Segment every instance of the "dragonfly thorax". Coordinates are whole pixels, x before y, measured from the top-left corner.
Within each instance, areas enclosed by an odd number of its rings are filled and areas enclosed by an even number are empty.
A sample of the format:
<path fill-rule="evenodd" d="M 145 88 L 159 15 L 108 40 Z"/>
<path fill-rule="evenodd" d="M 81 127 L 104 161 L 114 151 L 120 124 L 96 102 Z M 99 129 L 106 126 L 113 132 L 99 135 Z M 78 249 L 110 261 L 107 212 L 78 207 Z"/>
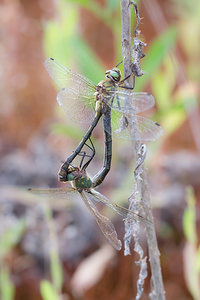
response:
<path fill-rule="evenodd" d="M 113 89 L 114 85 L 112 82 L 111 84 L 109 79 L 109 83 L 107 79 L 106 79 L 102 81 L 96 86 L 95 98 L 96 104 L 96 110 L 105 102 L 104 99 L 107 99 L 109 96 L 109 92 Z M 102 107 L 101 108 L 102 110 Z"/>
<path fill-rule="evenodd" d="M 101 81 L 100 81 L 96 87 L 95 97 L 96 101 L 100 101 L 101 103 L 105 102 L 104 99 L 106 99 L 110 98 L 110 92 L 116 91 L 115 90 L 118 84 L 118 82 L 117 80 L 113 80 L 111 76 L 107 75 L 109 76 L 105 79 Z"/>
<path fill-rule="evenodd" d="M 84 190 L 86 189 L 90 189 L 93 185 L 92 180 L 87 176 L 86 172 L 84 172 L 80 171 L 78 176 L 77 176 L 75 180 L 72 181 L 72 186 L 76 188 L 81 190 L 84 189 Z"/>
<path fill-rule="evenodd" d="M 92 187 L 93 185 L 92 181 L 87 175 L 85 171 L 86 170 L 80 170 L 80 168 L 69 165 L 67 169 L 61 169 L 59 173 L 59 174 L 60 181 L 65 181 L 63 182 L 72 181 L 72 186 L 73 186 L 78 189 L 88 189 Z"/>

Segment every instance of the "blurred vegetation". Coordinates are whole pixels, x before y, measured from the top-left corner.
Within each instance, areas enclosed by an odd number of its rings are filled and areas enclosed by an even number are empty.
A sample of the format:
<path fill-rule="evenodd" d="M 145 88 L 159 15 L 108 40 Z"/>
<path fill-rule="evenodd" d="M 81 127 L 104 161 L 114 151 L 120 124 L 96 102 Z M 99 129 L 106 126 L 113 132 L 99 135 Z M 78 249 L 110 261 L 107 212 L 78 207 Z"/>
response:
<path fill-rule="evenodd" d="M 189 289 L 195 300 L 198 300 L 200 297 L 200 287 L 199 283 L 200 273 L 200 245 L 198 245 L 198 237 L 196 227 L 196 207 L 195 209 L 196 201 L 195 196 L 192 187 L 187 187 L 187 207 L 185 210 L 183 218 L 183 227 L 184 231 L 187 241 L 185 248 L 185 256 L 184 254 L 185 262 L 185 276 Z"/>
<path fill-rule="evenodd" d="M 62 266 L 59 257 L 58 244 L 57 239 L 57 235 L 54 223 L 52 216 L 52 212 L 50 208 L 50 207 L 45 206 L 44 209 L 45 219 L 48 225 L 49 231 L 49 235 L 50 247 L 49 251 L 50 259 L 50 271 L 52 283 L 46 280 L 41 282 L 41 293 L 44 299 L 45 300 L 56 300 L 60 298 L 63 282 Z"/>
<path fill-rule="evenodd" d="M 156 107 L 152 118 L 165 128 L 165 141 L 182 126 L 187 119 L 190 112 L 198 109 L 198 88 L 200 76 L 200 42 L 200 2 L 196 0 L 189 1 L 185 0 L 172 0 L 167 3 L 174 12 L 174 21 L 161 33 L 157 27 L 157 32 L 144 51 L 146 55 L 142 63 L 142 68 L 147 74 L 140 78 L 136 79 L 136 91 L 151 91 L 156 100 Z M 95 83 L 103 79 L 105 70 L 111 67 L 103 58 L 98 55 L 82 33 L 80 23 L 82 8 L 90 12 L 103 23 L 112 33 L 114 44 L 113 60 L 116 65 L 121 59 L 121 34 L 120 1 L 108 0 L 102 5 L 92 0 L 59 0 L 54 20 L 43 23 L 44 29 L 44 35 L 43 44 L 46 57 L 52 57 L 68 67 L 83 74 Z M 198 283 L 198 278 L 200 271 L 200 251 L 195 224 L 195 199 L 191 189 L 188 194 L 188 204 L 184 214 L 183 223 L 184 232 L 188 243 L 193 250 L 193 270 L 187 271 L 185 275 L 189 289 L 195 300 L 199 298 L 200 293 Z M 0 277 L 1 300 L 14 300 L 14 285 L 10 278 L 10 271 L 6 263 L 6 257 L 18 243 L 25 229 L 22 219 L 18 224 L 5 230 L 0 239 L 0 262 L 1 266 Z M 60 298 L 63 282 L 62 266 L 59 260 L 57 248 L 50 248 L 50 273 L 51 279 L 42 281 L 40 288 L 41 294 L 44 300 L 56 300 Z M 120 183 L 113 192 L 112 197 L 115 201 L 126 201 L 132 189 L 131 183 L 133 179 L 132 173 L 134 168 L 130 162 L 129 171 L 122 180 L 120 176 Z M 57 134 L 63 134 L 78 141 L 84 132 L 67 124 L 54 124 L 51 130 Z M 148 159 L 160 149 L 162 139 L 150 144 L 148 150 Z M 54 245 L 55 239 L 51 213 L 47 209 L 46 214 L 46 222 L 50 224 L 50 230 Z M 114 153 L 113 164 L 118 164 Z M 120 143 L 115 141 L 117 148 L 121 149 Z M 191 252 L 187 252 L 189 261 Z M 142 31 L 142 24 L 139 29 Z M 101 47 L 101 40 L 98 45 Z M 142 10 L 139 15 L 143 15 Z M 147 22 L 143 18 L 143 23 Z"/>
<path fill-rule="evenodd" d="M 7 224 L 6 228 L 2 228 L 6 225 L 3 223 L 3 219 L 1 219 L 2 227 L 1 231 L 0 236 L 0 291 L 1 299 L 4 300 L 10 300 L 14 299 L 14 285 L 11 280 L 10 277 L 10 271 L 8 266 L 6 260 L 11 253 L 12 249 L 17 245 L 21 238 L 26 228 L 25 227 L 25 223 L 23 219 L 19 220 L 13 220 Z"/>

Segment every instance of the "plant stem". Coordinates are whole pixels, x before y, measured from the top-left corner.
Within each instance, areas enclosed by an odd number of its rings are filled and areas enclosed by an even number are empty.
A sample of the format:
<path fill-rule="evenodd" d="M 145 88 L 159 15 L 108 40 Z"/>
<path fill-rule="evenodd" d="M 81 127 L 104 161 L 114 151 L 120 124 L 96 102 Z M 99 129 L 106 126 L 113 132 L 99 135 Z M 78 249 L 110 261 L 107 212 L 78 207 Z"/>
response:
<path fill-rule="evenodd" d="M 129 0 L 121 0 L 121 12 L 122 32 L 122 51 L 123 61 L 124 79 L 132 73 L 131 68 L 131 34 L 130 21 L 130 17 Z M 126 80 L 126 84 L 129 86 L 131 86 L 133 81 L 133 78 L 131 77 Z"/>
<path fill-rule="evenodd" d="M 160 256 L 158 248 L 156 236 L 155 229 L 154 225 L 150 225 L 146 224 L 146 232 L 150 264 L 152 277 L 153 289 L 152 293 L 151 298 L 157 300 L 165 300 L 165 294 L 164 290 L 162 277 L 160 263 Z M 131 64 L 131 38 L 130 17 L 129 0 L 121 0 L 121 8 L 122 30 L 122 51 L 123 59 L 124 77 L 126 77 L 132 73 Z M 141 176 L 143 180 L 137 179 L 136 183 L 141 197 L 141 202 L 145 203 L 144 208 L 145 213 L 145 217 L 153 223 L 153 217 L 150 202 L 150 196 L 147 177 L 144 167 Z M 134 143 L 134 150 L 136 162 L 138 158 L 138 150 L 140 146 L 141 142 L 136 140 Z M 132 86 L 133 78 L 128 78 L 128 86 Z"/>

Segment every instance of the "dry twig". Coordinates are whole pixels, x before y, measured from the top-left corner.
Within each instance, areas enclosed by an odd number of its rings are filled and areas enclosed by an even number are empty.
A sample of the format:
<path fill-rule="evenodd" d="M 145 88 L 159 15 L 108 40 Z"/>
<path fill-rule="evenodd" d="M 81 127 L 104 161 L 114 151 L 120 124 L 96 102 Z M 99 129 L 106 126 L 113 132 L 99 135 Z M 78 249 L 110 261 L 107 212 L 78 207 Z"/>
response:
<path fill-rule="evenodd" d="M 153 287 L 150 296 L 151 299 L 160 300 L 165 300 L 165 295 L 162 278 L 159 253 L 154 224 L 153 226 L 153 218 L 150 203 L 150 196 L 146 172 L 142 161 L 139 166 L 135 172 L 135 175 L 139 172 L 139 176 L 135 176 L 136 184 L 137 192 L 134 188 L 133 198 L 134 201 L 137 193 L 139 195 L 140 201 L 144 205 L 144 209 L 145 217 L 152 222 L 152 224 L 146 224 L 146 232 L 150 264 L 151 268 L 152 280 Z M 144 55 L 141 49 L 146 45 L 137 39 L 138 31 L 138 27 L 140 23 L 140 19 L 136 3 L 134 2 L 129 2 L 129 0 L 121 0 L 121 7 L 122 29 L 122 52 L 123 58 L 124 78 L 132 74 L 135 76 L 140 76 L 144 74 L 140 66 L 140 60 Z M 134 5 L 137 21 L 135 32 L 133 51 L 133 62 L 131 62 L 131 40 L 130 17 L 130 4 Z M 133 147 L 135 153 L 136 161 L 136 167 L 138 166 L 138 162 L 140 162 L 141 156 L 141 142 L 138 140 L 134 142 Z M 130 77 L 127 81 L 127 86 L 133 86 L 133 77 Z M 142 261 L 143 251 L 141 251 L 140 259 L 141 265 L 141 271 L 142 269 L 142 263 L 146 261 L 144 257 Z M 136 299 L 140 299 L 141 293 L 139 294 Z M 143 274 L 143 280 L 147 276 Z M 130 206 L 132 204 L 130 200 Z"/>

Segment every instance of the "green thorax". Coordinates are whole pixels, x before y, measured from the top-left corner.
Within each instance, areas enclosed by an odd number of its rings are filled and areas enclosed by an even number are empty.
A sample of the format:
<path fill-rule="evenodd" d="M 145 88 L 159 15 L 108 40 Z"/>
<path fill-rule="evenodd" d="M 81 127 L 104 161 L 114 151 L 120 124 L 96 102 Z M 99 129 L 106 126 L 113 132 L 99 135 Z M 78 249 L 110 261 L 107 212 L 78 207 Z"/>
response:
<path fill-rule="evenodd" d="M 88 189 L 92 187 L 93 185 L 93 184 L 91 180 L 87 175 L 85 175 L 81 176 L 80 178 L 78 178 L 72 182 L 72 184 L 75 188 L 80 189 Z"/>
<path fill-rule="evenodd" d="M 70 166 L 69 165 L 67 174 L 66 179 L 66 181 L 72 181 L 72 186 L 78 189 L 88 189 L 92 187 L 93 185 L 92 181 L 91 180 L 87 175 L 85 170 L 81 170 L 77 167 Z"/>

